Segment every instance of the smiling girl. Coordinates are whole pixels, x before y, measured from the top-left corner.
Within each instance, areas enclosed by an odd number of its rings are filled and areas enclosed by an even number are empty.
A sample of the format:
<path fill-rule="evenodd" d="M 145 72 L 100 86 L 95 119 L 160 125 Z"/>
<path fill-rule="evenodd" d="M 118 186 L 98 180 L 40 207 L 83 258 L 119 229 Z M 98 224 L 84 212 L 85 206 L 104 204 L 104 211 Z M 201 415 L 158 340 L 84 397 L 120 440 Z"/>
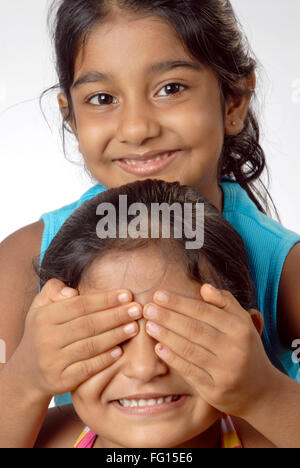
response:
<path fill-rule="evenodd" d="M 177 181 L 194 187 L 216 206 L 241 235 L 246 245 L 253 279 L 257 289 L 259 306 L 266 323 L 263 339 L 268 355 L 274 364 L 294 378 L 300 377 L 291 357 L 291 343 L 300 336 L 298 263 L 300 258 L 299 236 L 286 230 L 263 215 L 267 206 L 267 192 L 260 192 L 254 186 L 265 167 L 265 157 L 259 142 L 259 127 L 250 103 L 255 89 L 255 61 L 248 52 L 229 1 L 219 0 L 167 2 L 131 1 L 71 2 L 53 2 L 59 7 L 56 18 L 55 41 L 60 92 L 58 100 L 64 119 L 76 137 L 87 168 L 95 179 L 100 183 L 87 192 L 77 204 L 43 217 L 44 226 L 42 252 L 46 249 L 53 235 L 76 206 L 99 191 L 150 176 L 170 182 Z"/>
<path fill-rule="evenodd" d="M 14 353 L 23 335 L 25 319 L 38 287 L 31 263 L 31 258 L 41 252 L 41 258 L 55 235 L 64 222 L 83 202 L 108 188 L 151 177 L 169 182 L 177 181 L 194 188 L 208 199 L 225 217 L 240 234 L 246 246 L 252 277 L 256 287 L 258 306 L 265 320 L 263 342 L 270 360 L 279 369 L 297 379 L 299 367 L 292 359 L 291 343 L 300 336 L 299 302 L 300 280 L 298 267 L 300 258 L 299 237 L 265 215 L 267 196 L 254 187 L 265 167 L 265 157 L 259 142 L 259 126 L 251 106 L 255 88 L 255 62 L 248 49 L 228 0 L 154 0 L 75 0 L 71 2 L 63 0 L 53 2 L 53 9 L 56 13 L 54 37 L 58 78 L 58 100 L 63 118 L 63 126 L 74 134 L 87 169 L 98 183 L 73 204 L 42 216 L 41 220 L 16 232 L 2 243 L 0 249 L 1 260 L 0 269 L 1 306 L 0 320 L 1 338 L 6 341 L 8 358 Z M 59 282 L 47 290 L 50 302 L 62 299 L 63 284 Z M 79 293 L 73 287 L 73 293 L 76 297 Z"/>
<path fill-rule="evenodd" d="M 29 407 L 27 417 L 21 422 L 16 410 L 8 431 L 2 414 L 0 418 L 0 447 L 6 439 L 8 446 L 63 447 L 90 448 L 181 447 L 214 448 L 271 447 L 300 442 L 294 416 L 284 413 L 285 404 L 294 405 L 290 395 L 286 390 L 286 381 L 294 388 L 299 386 L 272 366 L 264 350 L 260 337 L 263 325 L 261 315 L 255 308 L 255 294 L 248 267 L 246 253 L 241 238 L 215 208 L 192 188 L 162 181 L 146 180 L 111 189 L 87 201 L 68 219 L 47 250 L 40 269 L 41 292 L 35 299 L 27 316 L 24 335 L 6 370 L 9 377 L 22 361 L 22 374 L 17 377 L 23 392 L 35 399 L 35 407 L 46 406 L 53 393 L 71 390 L 73 404 L 51 409 L 37 418 Z M 100 239 L 97 234 L 97 207 L 110 203 L 119 215 L 119 196 L 127 196 L 130 207 L 137 197 L 147 210 L 139 216 L 140 222 L 151 220 L 142 238 L 130 237 L 130 226 L 134 221 L 135 215 L 116 216 L 117 234 L 115 238 Z M 169 219 L 170 237 L 163 237 L 166 219 L 149 216 L 149 208 L 156 203 L 191 207 L 191 219 L 195 219 L 198 204 L 204 205 L 205 221 L 199 228 L 203 233 L 204 245 L 197 249 L 186 249 L 187 236 L 175 237 L 176 225 L 189 222 L 171 210 Z M 47 299 L 47 288 L 58 280 L 79 291 L 80 295 L 51 304 Z M 114 291 L 126 292 L 135 302 L 113 310 Z M 135 320 L 124 328 L 131 328 L 126 340 L 122 328 L 111 327 L 112 320 L 126 322 L 135 309 Z M 274 393 L 277 400 L 277 417 L 267 418 L 265 426 L 260 426 L 261 409 L 274 412 Z M 114 358 L 107 351 L 123 339 Z M 153 226 L 160 235 L 151 238 Z M 106 299 L 107 310 L 100 309 Z"/>

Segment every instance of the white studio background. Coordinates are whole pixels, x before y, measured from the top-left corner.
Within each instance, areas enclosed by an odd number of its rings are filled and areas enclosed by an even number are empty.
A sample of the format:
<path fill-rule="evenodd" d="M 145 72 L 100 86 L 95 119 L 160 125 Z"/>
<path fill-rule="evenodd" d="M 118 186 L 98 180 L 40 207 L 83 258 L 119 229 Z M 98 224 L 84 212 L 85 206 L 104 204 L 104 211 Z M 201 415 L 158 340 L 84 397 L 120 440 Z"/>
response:
<path fill-rule="evenodd" d="M 56 83 L 51 45 L 46 26 L 46 17 L 49 0 L 0 0 L 0 188 L 1 206 L 0 241 L 12 232 L 39 219 L 41 214 L 75 201 L 92 183 L 82 169 L 66 160 L 63 154 L 59 130 L 60 122 L 55 93 L 44 99 L 43 105 L 49 124 L 45 120 L 40 109 L 38 97 L 42 91 Z M 259 87 L 259 100 L 261 111 L 263 146 L 266 152 L 271 175 L 270 191 L 278 208 L 283 224 L 294 231 L 300 232 L 300 222 L 297 205 L 300 193 L 299 179 L 300 165 L 299 151 L 300 141 L 300 62 L 299 58 L 300 30 L 300 1 L 295 0 L 234 0 L 232 2 L 248 36 L 253 49 L 264 69 Z M 74 160 L 79 160 L 74 147 Z"/>

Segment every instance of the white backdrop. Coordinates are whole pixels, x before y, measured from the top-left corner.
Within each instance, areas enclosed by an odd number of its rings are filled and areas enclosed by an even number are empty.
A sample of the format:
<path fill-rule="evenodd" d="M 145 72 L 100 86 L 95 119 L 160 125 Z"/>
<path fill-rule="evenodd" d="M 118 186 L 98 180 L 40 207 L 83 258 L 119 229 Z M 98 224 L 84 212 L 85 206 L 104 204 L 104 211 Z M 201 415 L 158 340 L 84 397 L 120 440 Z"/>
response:
<path fill-rule="evenodd" d="M 49 0 L 0 0 L 0 186 L 1 206 L 0 241 L 10 233 L 25 225 L 36 221 L 42 213 L 58 208 L 75 200 L 92 184 L 81 168 L 67 161 L 62 152 L 62 146 L 58 130 L 60 122 L 55 93 L 44 101 L 44 108 L 49 123 L 49 127 L 40 111 L 38 98 L 42 90 L 56 83 L 51 45 L 46 26 L 46 14 Z M 300 41 L 300 1 L 295 0 L 234 0 L 232 2 L 248 36 L 255 53 L 264 68 L 259 85 L 260 89 L 259 96 L 263 133 L 263 146 L 266 152 L 271 174 L 270 190 L 285 226 L 300 233 L 299 210 L 296 205 L 300 194 L 299 172 L 300 168 L 299 148 L 300 138 L 300 59 L 299 55 Z"/>

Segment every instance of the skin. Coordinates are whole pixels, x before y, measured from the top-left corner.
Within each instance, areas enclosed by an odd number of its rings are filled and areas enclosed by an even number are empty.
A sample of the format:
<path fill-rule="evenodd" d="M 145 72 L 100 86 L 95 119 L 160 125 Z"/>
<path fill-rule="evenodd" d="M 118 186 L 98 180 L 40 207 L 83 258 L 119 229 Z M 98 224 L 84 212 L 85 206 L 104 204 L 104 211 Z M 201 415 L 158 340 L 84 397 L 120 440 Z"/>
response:
<path fill-rule="evenodd" d="M 131 303 L 132 295 L 129 291 L 116 291 L 112 290 L 84 296 L 70 288 L 64 288 L 64 283 L 52 278 L 35 298 L 26 318 L 24 334 L 14 354 L 0 372 L 0 428 L 0 447 L 13 448 L 21 447 L 28 448 L 34 445 L 53 395 L 65 393 L 73 390 L 89 378 L 100 372 L 123 353 L 118 345 L 137 333 L 138 327 L 135 320 L 143 315 L 141 305 Z M 127 325 L 131 322 L 134 326 L 134 331 L 127 332 Z M 138 312 L 133 318 L 130 312 L 133 305 Z M 113 352 L 118 350 L 118 356 Z"/>
<path fill-rule="evenodd" d="M 268 429 L 277 435 L 271 442 L 265 434 L 259 432 L 256 423 L 260 408 L 275 397 L 279 410 L 286 399 L 283 377 L 269 362 L 260 339 L 263 324 L 258 310 L 245 311 L 228 291 L 219 291 L 207 284 L 202 286 L 188 278 L 176 252 L 151 246 L 130 252 L 110 252 L 100 259 L 94 261 L 82 279 L 79 288 L 79 296 L 68 300 L 68 307 L 62 315 L 61 300 L 52 306 L 52 319 L 48 318 L 49 313 L 42 313 L 38 321 L 41 327 L 46 321 L 57 322 L 55 336 L 74 343 L 62 349 L 61 356 L 65 356 L 69 348 L 71 361 L 66 376 L 83 380 L 72 393 L 74 409 L 83 422 L 81 428 L 70 407 L 60 410 L 56 408 L 49 411 L 35 447 L 71 447 L 86 424 L 99 435 L 94 448 L 134 447 L 218 447 L 220 430 L 219 421 L 221 412 L 235 415 L 234 419 L 245 447 L 275 447 L 277 440 L 282 441 L 287 430 L 283 423 L 273 426 L 264 416 Z M 75 362 L 83 358 L 82 353 L 87 351 L 98 354 L 96 347 L 100 345 L 104 335 L 99 334 L 105 320 L 100 323 L 100 315 L 107 315 L 106 311 L 89 310 L 90 299 L 106 294 L 110 287 L 131 291 L 132 297 L 143 309 L 143 317 L 137 321 L 138 332 L 122 344 L 123 354 L 114 362 L 100 371 L 94 370 L 93 376 L 81 376 L 69 370 L 83 368 Z M 150 392 L 184 394 L 189 395 L 184 405 L 171 412 L 150 417 L 123 416 L 110 402 L 133 394 Z M 76 326 L 77 321 L 82 319 L 78 310 L 74 321 L 71 303 L 80 298 L 84 299 L 88 329 L 93 330 L 89 346 L 80 347 L 77 355 L 76 346 L 83 344 L 87 330 L 86 326 Z M 34 341 L 38 357 L 37 361 L 41 367 L 44 361 L 41 357 L 49 346 L 41 332 Z M 31 314 L 36 314 L 47 308 L 47 294 L 42 291 L 35 301 Z M 49 377 L 56 367 L 62 364 L 58 355 L 53 366 L 46 365 L 43 370 L 49 385 Z M 62 377 L 65 372 L 58 378 L 51 379 L 54 385 L 67 385 Z M 148 329 L 151 322 L 159 326 L 159 332 Z M 165 352 L 160 353 L 157 343 L 163 344 Z M 257 415 L 253 425 L 250 421 L 253 413 Z M 156 309 L 155 315 L 150 314 L 150 307 Z M 34 328 L 29 320 L 28 329 Z M 297 432 L 292 424 L 291 432 Z M 49 327 L 43 327 L 44 334 Z M 22 390 L 27 388 L 23 383 Z M 287 424 L 292 422 L 289 417 Z"/>
<path fill-rule="evenodd" d="M 88 95 L 105 92 L 121 98 L 114 111 L 91 108 L 80 99 L 79 91 L 71 90 L 75 111 L 74 119 L 69 122 L 78 141 L 78 145 L 87 166 L 96 179 L 108 187 L 132 181 L 131 177 L 114 166 L 111 158 L 132 152 L 154 150 L 181 144 L 183 149 L 180 167 L 171 166 L 158 177 L 171 181 L 175 180 L 199 187 L 204 195 L 220 210 L 222 209 L 222 195 L 217 184 L 216 169 L 224 134 L 235 134 L 242 130 L 249 103 L 249 96 L 227 101 L 224 115 L 221 110 L 218 84 L 212 71 L 208 69 L 198 72 L 182 69 L 164 74 L 142 79 L 138 64 L 154 57 L 164 59 L 173 59 L 175 50 L 185 59 L 188 55 L 170 27 L 157 20 L 126 17 L 123 12 L 122 17 L 115 17 L 108 27 L 96 28 L 89 37 L 84 55 L 79 54 L 76 61 L 75 78 L 79 77 L 81 71 L 90 71 L 88 64 L 97 70 L 115 72 L 116 79 L 114 84 L 86 85 Z M 37 279 L 31 265 L 33 257 L 39 254 L 44 223 L 37 222 L 11 235 L 0 246 L 0 284 L 1 306 L 0 321 L 1 339 L 5 339 L 8 359 L 12 356 L 23 336 L 25 318 L 37 291 Z M 299 275 L 300 249 L 299 244 L 290 253 L 285 263 L 280 284 L 278 306 L 278 323 L 281 340 L 289 347 L 294 339 L 300 337 L 300 318 L 299 314 L 300 292 L 300 279 Z M 251 415 L 250 421 L 266 435 L 269 430 L 265 423 L 276 428 L 280 424 L 284 435 L 278 443 L 297 444 L 293 435 L 297 433 L 293 425 L 293 417 L 296 428 L 300 417 L 294 409 L 300 406 L 297 390 L 285 381 L 280 387 L 280 393 L 286 392 L 288 404 L 280 406 L 276 403 L 278 421 L 274 421 L 274 401 L 265 405 Z M 10 411 L 4 419 L 6 428 L 10 420 L 12 439 L 16 444 L 16 430 L 33 415 L 32 407 L 38 408 L 38 402 L 29 397 L 23 406 L 24 393 L 17 395 L 22 419 L 16 416 L 16 398 L 12 391 L 17 386 L 11 382 L 1 410 Z M 189 90 L 170 98 L 160 97 L 158 105 L 155 91 L 160 92 L 163 86 L 174 81 L 192 86 Z M 63 285 L 47 290 L 48 299 L 54 302 L 62 300 L 61 293 Z M 65 114 L 67 103 L 64 95 L 60 94 L 58 98 L 62 113 Z M 252 75 L 244 84 L 254 89 L 256 79 Z M 268 437 L 277 442 L 272 430 Z M 126 44 L 126 51 L 120 54 L 122 44 Z M 194 183 L 195 167 L 198 175 Z M 138 43 L 140 55 L 135 52 Z M 80 92 L 85 97 L 86 93 L 82 88 Z M 232 126 L 232 121 L 236 121 L 236 126 Z M 11 396 L 11 406 L 7 402 Z M 37 415 L 39 421 L 43 418 Z"/>
<path fill-rule="evenodd" d="M 241 132 L 250 97 L 245 97 L 226 104 L 225 117 L 222 113 L 221 98 L 217 78 L 211 69 L 202 65 L 200 71 L 181 67 L 167 72 L 150 74 L 145 71 L 154 63 L 170 60 L 186 60 L 198 63 L 187 52 L 171 27 L 163 21 L 154 17 L 144 18 L 123 14 L 117 15 L 99 27 L 95 27 L 88 37 L 85 47 L 76 57 L 74 83 L 82 76 L 91 71 L 110 73 L 114 78 L 110 81 L 82 84 L 71 89 L 72 102 L 74 107 L 74 118 L 69 122 L 76 137 L 86 165 L 95 178 L 108 187 L 119 186 L 136 180 L 136 176 L 126 173 L 115 164 L 112 160 L 129 154 L 160 150 L 181 149 L 180 156 L 168 167 L 155 177 L 168 181 L 178 180 L 182 183 L 196 187 L 221 210 L 222 204 L 222 194 L 217 182 L 217 168 L 223 145 L 224 133 L 232 134 Z M 172 82 L 185 86 L 170 95 L 164 87 Z M 57 99 L 64 114 L 68 105 L 64 95 L 60 94 Z M 106 93 L 105 105 L 100 103 L 96 93 Z M 253 76 L 249 82 L 249 86 L 254 85 Z M 236 126 L 232 127 L 232 121 L 236 121 Z"/>
<path fill-rule="evenodd" d="M 152 150 L 182 148 L 182 154 L 174 163 L 155 177 L 169 181 L 179 180 L 183 184 L 194 186 L 221 211 L 222 207 L 222 194 L 217 182 L 217 167 L 225 134 L 234 135 L 242 131 L 251 98 L 247 96 L 228 99 L 225 104 L 225 113 L 222 112 L 221 99 L 217 78 L 211 69 L 202 65 L 201 71 L 180 68 L 162 74 L 144 75 L 144 70 L 154 62 L 176 59 L 188 59 L 196 62 L 185 49 L 172 28 L 160 19 L 154 17 L 142 18 L 122 12 L 121 16 L 116 14 L 99 27 L 95 27 L 88 36 L 84 51 L 80 51 L 75 62 L 74 84 L 80 76 L 92 70 L 114 74 L 113 82 L 85 84 L 71 91 L 74 114 L 69 123 L 78 142 L 78 146 L 87 167 L 98 181 L 108 187 L 117 186 L 134 181 L 135 177 L 124 172 L 111 161 L 116 157 L 137 152 L 143 153 Z M 300 300 L 300 278 L 299 274 L 300 248 L 300 243 L 290 251 L 284 266 L 280 283 L 278 301 L 278 331 L 282 343 L 288 347 L 300 336 L 300 316 L 298 312 Z M 162 87 L 175 82 L 186 85 L 187 89 L 170 97 Z M 89 105 L 86 100 L 98 93 L 106 93 L 109 104 L 101 107 L 95 96 Z M 64 117 L 69 104 L 64 94 L 58 94 L 58 102 Z M 256 80 L 254 74 L 243 81 L 246 88 L 255 88 Z"/>
<path fill-rule="evenodd" d="M 212 70 L 202 65 L 202 71 L 193 71 L 181 68 L 162 74 L 144 77 L 144 69 L 154 62 L 182 58 L 194 61 L 189 55 L 171 27 L 158 18 L 142 18 L 122 13 L 122 16 L 116 15 L 89 34 L 84 51 L 80 51 L 75 62 L 74 82 L 85 73 L 92 70 L 108 72 L 114 74 L 114 81 L 106 83 L 88 83 L 70 91 L 75 114 L 69 123 L 78 142 L 78 146 L 88 168 L 95 178 L 107 187 L 117 186 L 133 181 L 134 177 L 124 172 L 112 163 L 112 158 L 138 151 L 142 153 L 149 150 L 182 148 L 181 157 L 155 178 L 170 181 L 178 180 L 182 183 L 197 187 L 221 212 L 222 208 L 222 194 L 217 182 L 217 166 L 225 134 L 232 135 L 242 132 L 250 101 L 250 96 L 226 100 L 223 115 L 217 78 Z M 299 274 L 300 248 L 299 243 L 291 251 L 284 266 L 279 289 L 278 310 L 278 327 L 281 340 L 288 348 L 300 335 L 300 317 L 298 312 L 300 300 L 300 278 Z M 168 98 L 161 87 L 176 81 L 190 88 Z M 92 101 L 94 105 L 86 103 L 86 99 L 101 92 L 116 98 L 105 97 L 114 104 L 100 107 L 96 97 Z M 64 117 L 69 104 L 64 94 L 58 94 L 58 102 Z M 256 82 L 254 74 L 244 81 L 245 87 L 254 89 Z M 157 93 L 164 93 L 162 97 L 157 97 Z"/>
<path fill-rule="evenodd" d="M 76 412 L 87 425 L 99 435 L 94 448 L 113 447 L 218 447 L 220 430 L 219 421 L 220 413 L 204 399 L 200 395 L 194 382 L 188 382 L 183 375 L 161 359 L 155 351 L 156 339 L 150 336 L 146 326 L 147 322 L 146 317 L 139 320 L 139 334 L 122 344 L 123 354 L 119 360 L 77 388 L 72 394 L 72 400 Z M 107 289 L 111 287 L 131 290 L 135 300 L 144 306 L 152 302 L 154 293 L 158 286 L 174 293 L 203 302 L 200 292 L 200 284 L 188 278 L 179 259 L 166 265 L 166 255 L 156 247 L 150 246 L 130 253 L 110 253 L 94 263 L 80 287 L 80 294 L 89 294 Z M 172 412 L 153 417 L 145 416 L 125 416 L 114 408 L 109 401 L 134 394 L 151 392 L 183 394 L 190 395 L 184 406 Z M 246 317 L 251 321 L 249 314 L 243 310 Z M 188 321 L 187 317 L 181 316 L 183 321 Z M 117 272 L 114 266 L 118 263 Z M 226 312 L 221 312 L 224 317 Z M 258 316 L 258 312 L 252 314 Z"/>

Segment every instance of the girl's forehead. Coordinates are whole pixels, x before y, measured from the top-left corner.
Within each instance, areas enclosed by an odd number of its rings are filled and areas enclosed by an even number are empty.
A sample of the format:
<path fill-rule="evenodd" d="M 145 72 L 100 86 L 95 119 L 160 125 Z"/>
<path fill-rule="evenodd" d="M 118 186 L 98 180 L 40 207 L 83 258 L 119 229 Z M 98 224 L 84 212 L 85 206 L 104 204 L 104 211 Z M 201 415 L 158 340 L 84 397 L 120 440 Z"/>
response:
<path fill-rule="evenodd" d="M 75 73 L 83 69 L 96 65 L 112 69 L 116 66 L 120 65 L 120 57 L 122 60 L 122 64 L 127 60 L 129 65 L 137 61 L 141 68 L 144 63 L 156 61 L 160 58 L 187 58 L 189 55 L 187 51 L 174 28 L 168 22 L 157 16 L 144 16 L 125 13 L 109 17 L 104 23 L 97 25 L 91 30 L 82 44 L 75 61 Z"/>
<path fill-rule="evenodd" d="M 135 300 L 142 304 L 152 301 L 153 293 L 158 289 L 166 289 L 172 291 L 177 292 L 189 297 L 199 298 L 200 284 L 190 279 L 187 275 L 186 270 L 181 257 L 173 252 L 150 246 L 145 248 L 127 252 L 110 252 L 99 259 L 95 260 L 86 273 L 83 278 L 80 287 L 82 293 L 91 293 L 102 290 L 123 289 L 128 289 L 133 292 Z"/>

